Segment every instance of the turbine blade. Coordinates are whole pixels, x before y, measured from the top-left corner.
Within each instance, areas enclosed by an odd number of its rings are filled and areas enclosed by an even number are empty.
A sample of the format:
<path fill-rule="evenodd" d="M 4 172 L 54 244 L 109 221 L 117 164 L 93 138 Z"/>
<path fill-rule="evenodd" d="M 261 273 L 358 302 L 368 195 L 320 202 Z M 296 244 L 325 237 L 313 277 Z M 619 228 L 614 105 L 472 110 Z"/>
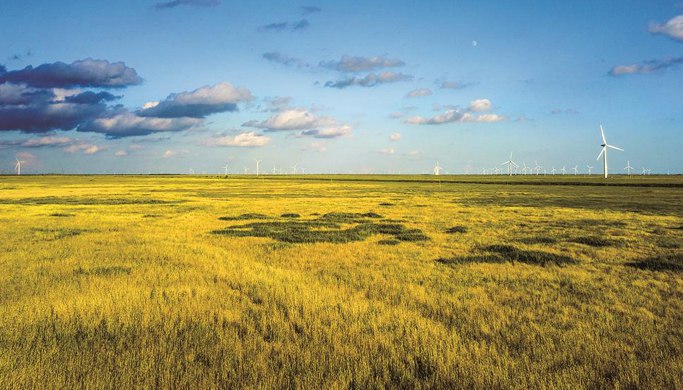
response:
<path fill-rule="evenodd" d="M 600 129 L 602 138 L 604 144 L 606 144 L 606 140 L 604 132 L 602 125 L 600 125 Z"/>
<path fill-rule="evenodd" d="M 601 156 L 602 156 L 606 149 L 605 147 L 602 147 L 601 151 L 596 160 L 600 160 Z"/>
<path fill-rule="evenodd" d="M 513 166 L 518 167 L 520 166 L 514 162 L 511 162 Z"/>
<path fill-rule="evenodd" d="M 607 147 L 621 151 L 625 151 L 624 150 L 618 147 L 617 147 L 610 145 L 606 145 Z"/>

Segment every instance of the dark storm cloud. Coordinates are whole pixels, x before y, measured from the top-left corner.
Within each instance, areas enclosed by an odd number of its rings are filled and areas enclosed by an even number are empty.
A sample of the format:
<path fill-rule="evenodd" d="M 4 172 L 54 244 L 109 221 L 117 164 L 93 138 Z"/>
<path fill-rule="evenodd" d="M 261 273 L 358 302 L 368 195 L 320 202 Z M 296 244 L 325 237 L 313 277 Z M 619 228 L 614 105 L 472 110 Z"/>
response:
<path fill-rule="evenodd" d="M 0 105 L 0 131 L 13 130 L 18 130 L 28 133 L 40 133 L 58 129 L 62 129 L 66 130 L 74 128 L 84 121 L 97 117 L 106 110 L 105 104 L 82 104 L 45 102 L 40 99 L 38 101 L 25 105 Z"/>
<path fill-rule="evenodd" d="M 107 101 L 111 101 L 120 98 L 120 96 L 116 96 L 110 93 L 106 92 L 102 92 L 96 93 L 91 91 L 87 91 L 82 93 L 65 97 L 64 101 L 68 103 L 85 104 L 95 104 Z"/>
<path fill-rule="evenodd" d="M 103 88 L 121 88 L 142 83 L 142 79 L 137 74 L 135 69 L 128 67 L 122 62 L 111 63 L 105 60 L 84 59 L 68 64 L 61 62 L 43 64 L 36 67 L 28 66 L 20 70 L 8 71 L 3 67 L 0 71 L 0 84 L 9 82 L 14 83 L 22 83 L 32 87 L 45 88 L 75 88 L 80 87 Z"/>
<path fill-rule="evenodd" d="M 155 8 L 161 10 L 174 8 L 180 6 L 186 6 L 209 7 L 214 7 L 220 5 L 220 0 L 172 0 L 174 1 L 159 2 L 155 4 Z"/>

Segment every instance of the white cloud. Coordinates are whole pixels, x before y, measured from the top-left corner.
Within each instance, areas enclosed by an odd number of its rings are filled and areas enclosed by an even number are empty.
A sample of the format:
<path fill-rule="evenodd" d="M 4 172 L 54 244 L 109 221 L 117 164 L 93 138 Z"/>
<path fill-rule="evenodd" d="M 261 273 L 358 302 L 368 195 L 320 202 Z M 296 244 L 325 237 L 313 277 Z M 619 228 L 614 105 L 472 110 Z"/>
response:
<path fill-rule="evenodd" d="M 128 155 L 128 152 L 124 150 L 119 150 L 115 152 L 114 155 L 118 157 L 123 157 Z"/>
<path fill-rule="evenodd" d="M 412 117 L 405 120 L 406 124 L 433 125 L 455 122 L 466 122 L 470 121 L 472 117 L 469 113 L 451 109 L 447 110 L 442 114 L 429 118 L 418 116 Z"/>
<path fill-rule="evenodd" d="M 343 126 L 330 127 L 319 130 L 316 129 L 303 131 L 301 134 L 305 136 L 311 136 L 315 138 L 335 138 L 347 136 L 351 134 L 352 130 L 351 126 L 345 125 L 341 125 Z"/>
<path fill-rule="evenodd" d="M 492 108 L 492 104 L 490 100 L 488 99 L 478 99 L 470 102 L 469 109 L 471 111 L 487 111 L 491 109 Z"/>
<path fill-rule="evenodd" d="M 408 98 L 424 97 L 432 95 L 432 93 L 431 89 L 427 88 L 418 88 L 420 89 L 415 89 L 409 92 L 406 96 Z"/>
<path fill-rule="evenodd" d="M 254 132 L 244 132 L 233 136 L 224 136 L 207 139 L 203 143 L 210 146 L 219 146 L 242 147 L 257 147 L 264 146 L 270 142 L 270 137 L 257 134 Z"/>
<path fill-rule="evenodd" d="M 395 154 L 395 150 L 392 148 L 383 148 L 379 150 L 379 153 L 387 155 L 391 155 Z"/>
<path fill-rule="evenodd" d="M 477 117 L 476 121 L 479 122 L 498 122 L 503 121 L 507 118 L 506 117 L 501 115 L 495 114 L 482 114 Z"/>
<path fill-rule="evenodd" d="M 401 134 L 397 132 L 394 132 L 390 134 L 389 139 L 392 141 L 397 141 L 401 139 Z"/>
<path fill-rule="evenodd" d="M 228 103 L 236 103 L 251 100 L 252 96 L 249 90 L 241 87 L 235 88 L 230 82 L 224 82 L 209 86 L 205 86 L 197 89 L 191 92 L 184 92 L 171 95 L 171 99 L 178 103 L 188 105 L 200 105 L 198 104 L 214 105 Z"/>
<path fill-rule="evenodd" d="M 95 119 L 86 126 L 87 131 L 102 133 L 115 137 L 122 136 L 144 135 L 156 132 L 172 132 L 185 130 L 202 123 L 203 119 L 186 117 L 174 118 L 142 117 L 129 112 L 124 112 L 108 117 Z"/>
<path fill-rule="evenodd" d="M 332 126 L 337 123 L 333 118 L 325 117 L 319 117 L 304 109 L 300 108 L 296 108 L 277 113 L 264 121 L 260 121 L 252 120 L 245 123 L 241 126 L 265 129 L 272 131 L 301 130 L 306 130 L 324 126 Z"/>
<path fill-rule="evenodd" d="M 164 152 L 162 156 L 164 158 L 169 158 L 174 156 L 178 153 L 169 149 Z"/>
<path fill-rule="evenodd" d="M 322 62 L 318 65 L 337 70 L 343 72 L 358 72 L 369 71 L 383 68 L 403 66 L 405 64 L 403 61 L 396 59 L 390 59 L 383 56 L 365 57 L 355 57 L 344 55 L 340 61 L 334 61 Z"/>
<path fill-rule="evenodd" d="M 81 152 L 84 154 L 91 155 L 97 153 L 106 149 L 106 148 L 94 144 L 84 143 L 81 143 L 72 145 L 65 147 L 63 151 L 70 153 L 76 153 Z"/>
<path fill-rule="evenodd" d="M 303 150 L 307 150 L 312 151 L 319 152 L 321 153 L 326 151 L 327 149 L 326 145 L 324 142 L 314 141 L 307 145 Z"/>
<path fill-rule="evenodd" d="M 62 146 L 71 144 L 77 141 L 76 139 L 68 137 L 48 136 L 36 138 L 31 138 L 24 141 L 20 145 L 24 147 L 31 147 L 54 146 Z"/>
<path fill-rule="evenodd" d="M 665 24 L 651 23 L 649 27 L 649 32 L 656 34 L 661 34 L 666 35 L 673 39 L 680 41 L 683 41 L 683 15 L 678 15 L 669 20 Z"/>
<path fill-rule="evenodd" d="M 677 57 L 673 58 L 669 58 L 644 61 L 640 63 L 625 65 L 614 66 L 610 71 L 609 74 L 613 76 L 619 76 L 629 74 L 650 74 L 667 70 L 669 68 L 682 65 L 683 63 L 683 57 Z"/>

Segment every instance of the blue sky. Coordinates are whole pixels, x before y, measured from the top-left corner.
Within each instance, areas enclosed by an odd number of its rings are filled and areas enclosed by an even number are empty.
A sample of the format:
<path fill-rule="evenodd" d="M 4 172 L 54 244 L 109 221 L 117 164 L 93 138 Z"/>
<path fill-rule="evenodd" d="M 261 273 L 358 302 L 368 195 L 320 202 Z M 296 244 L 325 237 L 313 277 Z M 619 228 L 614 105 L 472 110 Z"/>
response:
<path fill-rule="evenodd" d="M 539 164 L 546 169 L 593 165 L 600 148 L 599 124 L 604 124 L 609 142 L 626 150 L 609 154 L 613 171 L 620 171 L 628 159 L 637 170 L 647 167 L 656 172 L 683 172 L 683 3 L 672 1 L 519 1 L 507 7 L 496 1 L 264 2 L 233 2 L 214 0 L 180 0 L 172 1 L 61 1 L 47 2 L 3 1 L 0 19 L 0 171 L 12 172 L 15 157 L 25 161 L 22 172 L 111 173 L 222 172 L 227 162 L 231 173 L 254 172 L 254 159 L 262 159 L 262 170 L 291 171 L 294 164 L 308 172 L 429 173 L 437 160 L 448 173 L 479 172 L 505 161 L 512 150 L 517 163 Z"/>

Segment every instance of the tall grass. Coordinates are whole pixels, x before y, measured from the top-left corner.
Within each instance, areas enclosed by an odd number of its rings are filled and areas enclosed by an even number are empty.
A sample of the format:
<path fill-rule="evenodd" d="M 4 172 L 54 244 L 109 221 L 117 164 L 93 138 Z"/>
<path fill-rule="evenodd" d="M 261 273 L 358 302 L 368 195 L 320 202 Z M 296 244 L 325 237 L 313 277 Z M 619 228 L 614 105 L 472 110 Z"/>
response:
<path fill-rule="evenodd" d="M 680 268 L 683 218 L 680 203 L 683 188 L 541 186 L 403 182 L 187 177 L 33 177 L 1 178 L 0 194 L 0 388 L 234 388 L 683 388 L 683 272 Z M 307 238 L 317 230 L 340 233 L 357 228 L 352 240 L 279 240 L 301 225 Z M 429 239 L 400 241 L 394 235 L 406 231 L 418 231 Z M 214 234 L 243 229 L 264 234 Z"/>

